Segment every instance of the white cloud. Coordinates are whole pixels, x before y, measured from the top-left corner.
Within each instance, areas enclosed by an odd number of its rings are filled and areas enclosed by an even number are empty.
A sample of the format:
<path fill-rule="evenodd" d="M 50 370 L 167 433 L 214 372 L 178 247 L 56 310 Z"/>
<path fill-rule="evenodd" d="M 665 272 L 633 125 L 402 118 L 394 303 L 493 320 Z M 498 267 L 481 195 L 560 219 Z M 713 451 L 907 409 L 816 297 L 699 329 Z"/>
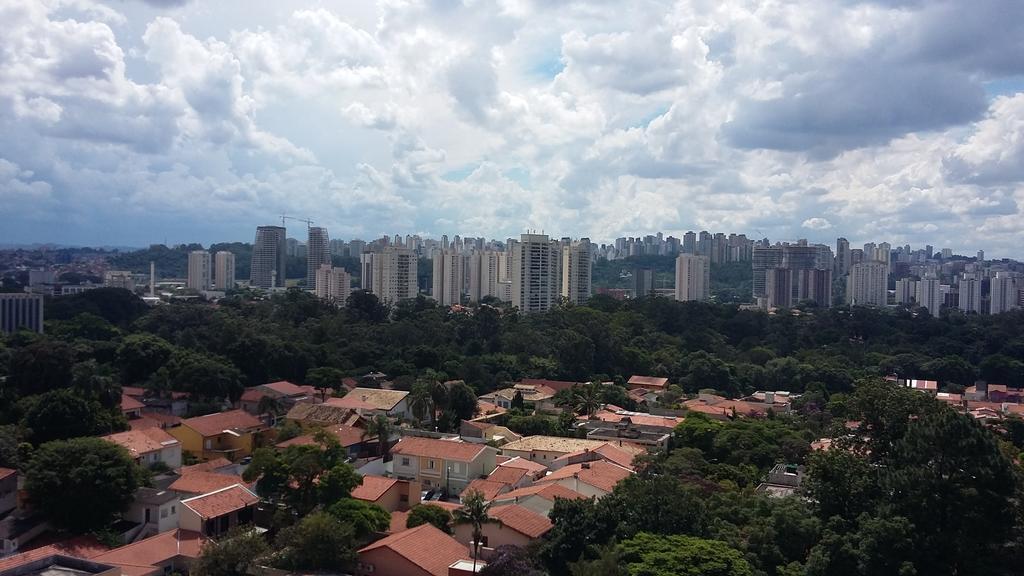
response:
<path fill-rule="evenodd" d="M 802 226 L 810 230 L 826 230 L 832 228 L 832 224 L 827 219 L 818 217 L 813 217 L 803 221 Z"/>

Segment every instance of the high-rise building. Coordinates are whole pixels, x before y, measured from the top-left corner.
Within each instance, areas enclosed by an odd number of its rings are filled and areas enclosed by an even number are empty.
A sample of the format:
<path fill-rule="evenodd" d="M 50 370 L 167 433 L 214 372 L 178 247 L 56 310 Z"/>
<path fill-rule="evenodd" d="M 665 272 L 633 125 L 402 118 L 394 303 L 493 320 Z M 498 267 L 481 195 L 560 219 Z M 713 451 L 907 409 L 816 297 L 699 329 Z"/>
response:
<path fill-rule="evenodd" d="M 317 274 L 321 266 L 331 264 L 330 243 L 327 229 L 320 227 L 309 227 L 308 232 L 308 239 L 306 252 L 307 264 L 307 270 L 306 289 L 317 292 L 316 282 Z"/>
<path fill-rule="evenodd" d="M 205 291 L 210 290 L 212 282 L 212 274 L 211 257 L 209 252 L 204 250 L 195 250 L 189 252 L 188 261 L 188 265 L 187 288 L 198 291 Z"/>
<path fill-rule="evenodd" d="M 489 296 L 503 300 L 501 285 L 504 275 L 503 265 L 507 260 L 507 255 L 496 251 L 487 250 L 475 252 L 468 257 L 468 265 L 469 287 L 468 293 L 470 301 L 475 302 Z"/>
<path fill-rule="evenodd" d="M 939 317 L 942 304 L 944 300 L 941 285 L 941 281 L 937 276 L 929 275 L 917 283 L 917 294 L 916 299 L 919 306 L 926 308 L 933 317 Z"/>
<path fill-rule="evenodd" d="M 916 302 L 917 294 L 917 281 L 909 278 L 904 279 L 900 279 L 896 281 L 895 300 L 896 304 L 901 304 L 908 305 Z"/>
<path fill-rule="evenodd" d="M 388 245 L 361 254 L 362 272 L 362 288 L 371 292 L 386 304 L 393 304 L 406 299 L 416 298 L 418 293 L 417 256 L 413 251 L 406 248 Z"/>
<path fill-rule="evenodd" d="M 705 301 L 709 298 L 710 290 L 710 262 L 707 257 L 688 254 L 681 254 L 676 258 L 675 269 L 675 299 L 681 301 Z"/>
<path fill-rule="evenodd" d="M 321 298 L 329 300 L 341 306 L 346 305 L 351 292 L 351 275 L 342 267 L 333 267 L 329 264 L 322 264 L 316 273 L 315 285 L 316 287 L 316 295 Z"/>
<path fill-rule="evenodd" d="M 214 257 L 214 286 L 217 291 L 225 291 L 235 288 L 236 280 L 235 253 L 227 251 L 218 251 Z"/>
<path fill-rule="evenodd" d="M 846 293 L 847 303 L 851 305 L 884 306 L 887 304 L 887 280 L 888 276 L 885 264 L 880 262 L 862 262 L 851 266 L 847 279 L 847 288 Z"/>
<path fill-rule="evenodd" d="M 766 295 L 766 271 L 773 268 L 781 267 L 783 259 L 783 250 L 782 246 L 755 246 L 753 250 L 752 260 L 753 276 L 752 282 L 753 288 L 753 297 L 763 297 Z"/>
<path fill-rule="evenodd" d="M 511 281 L 511 302 L 521 313 L 546 312 L 558 303 L 559 292 L 559 277 L 558 273 L 560 254 L 557 242 L 551 242 L 548 236 L 543 234 L 522 234 L 519 241 L 513 245 L 511 264 L 512 268 Z"/>
<path fill-rule="evenodd" d="M 979 250 L 976 255 L 976 259 L 978 263 L 983 263 L 985 260 L 985 254 L 984 250 Z"/>
<path fill-rule="evenodd" d="M 981 289 L 982 283 L 978 279 L 966 276 L 961 278 L 958 284 L 959 291 L 958 300 L 958 308 L 965 313 L 973 313 L 980 314 L 982 311 L 981 304 L 982 300 L 981 295 Z"/>
<path fill-rule="evenodd" d="M 562 245 L 560 269 L 561 279 L 561 296 L 573 304 L 583 304 L 591 297 L 592 289 L 592 247 L 589 239 L 583 238 L 578 241 Z"/>
<path fill-rule="evenodd" d="M 692 254 L 696 253 L 696 235 L 693 231 L 689 231 L 684 234 L 682 246 L 682 252 Z"/>
<path fill-rule="evenodd" d="M 0 333 L 10 334 L 21 329 L 25 329 L 39 333 L 43 333 L 43 317 L 44 297 L 40 294 L 18 293 L 0 293 Z"/>
<path fill-rule="evenodd" d="M 432 296 L 441 306 L 451 306 L 461 303 L 465 275 L 464 256 L 455 250 L 439 250 L 433 255 Z"/>
<path fill-rule="evenodd" d="M 633 291 L 633 298 L 640 298 L 654 293 L 654 270 L 650 268 L 643 268 L 637 267 L 632 271 Z"/>
<path fill-rule="evenodd" d="M 804 302 L 813 302 L 820 307 L 830 307 L 832 303 L 832 269 L 813 269 L 811 270 L 797 270 L 794 277 L 795 287 L 795 303 Z"/>
<path fill-rule="evenodd" d="M 890 243 L 882 242 L 876 247 L 875 259 L 886 264 L 887 270 L 890 274 L 892 270 L 891 262 L 892 250 Z"/>
<path fill-rule="evenodd" d="M 1000 271 L 990 282 L 990 314 L 997 314 L 1016 309 L 1020 306 L 1019 299 L 1019 291 L 1023 280 L 1019 278 L 1013 273 Z"/>
<path fill-rule="evenodd" d="M 769 269 L 765 272 L 765 290 L 763 307 L 770 309 L 773 308 L 789 308 L 793 306 L 794 280 L 795 271 L 787 268 L 777 267 Z"/>
<path fill-rule="evenodd" d="M 286 278 L 286 229 L 281 226 L 258 226 L 253 249 L 250 276 L 250 286 L 257 288 L 268 289 L 284 287 Z"/>
<path fill-rule="evenodd" d="M 847 274 L 851 265 L 850 256 L 850 245 L 848 239 L 841 237 L 837 239 L 834 270 L 836 276 L 840 278 Z"/>

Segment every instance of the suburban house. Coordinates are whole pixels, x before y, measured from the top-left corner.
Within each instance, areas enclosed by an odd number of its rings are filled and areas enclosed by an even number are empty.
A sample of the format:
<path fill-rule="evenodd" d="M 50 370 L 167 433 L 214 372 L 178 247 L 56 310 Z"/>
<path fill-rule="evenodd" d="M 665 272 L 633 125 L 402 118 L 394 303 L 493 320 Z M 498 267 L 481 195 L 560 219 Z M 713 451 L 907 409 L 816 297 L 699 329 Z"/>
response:
<path fill-rule="evenodd" d="M 764 481 L 756 487 L 756 491 L 764 493 L 771 497 L 780 497 L 789 496 L 795 494 L 802 484 L 805 472 L 804 467 L 793 464 L 780 464 L 775 465 L 769 472 Z"/>
<path fill-rule="evenodd" d="M 288 411 L 285 418 L 298 424 L 304 429 L 308 430 L 314 428 L 342 425 L 363 428 L 363 419 L 354 409 L 331 405 L 332 399 L 328 399 L 328 403 L 320 404 L 298 403 Z"/>
<path fill-rule="evenodd" d="M 171 469 L 180 467 L 182 459 L 182 449 L 181 442 L 163 429 L 156 427 L 140 428 L 103 436 L 103 439 L 124 447 L 135 461 L 141 465 L 148 467 L 160 461 Z"/>
<path fill-rule="evenodd" d="M 487 523 L 482 526 L 483 537 L 482 546 L 491 549 L 504 545 L 512 545 L 520 547 L 525 547 L 548 532 L 553 526 L 549 518 L 523 506 L 513 504 L 493 506 L 489 511 L 489 517 L 499 520 L 499 523 Z M 472 526 L 467 524 L 454 525 L 454 536 L 457 541 L 472 546 Z"/>
<path fill-rule="evenodd" d="M 462 420 L 460 426 L 459 435 L 465 439 L 473 439 L 483 442 L 490 442 L 500 446 L 509 442 L 520 440 L 522 436 L 512 431 L 506 427 L 489 423 L 489 422 L 476 420 L 472 421 Z"/>
<path fill-rule="evenodd" d="M 235 485 L 206 494 L 186 499 L 181 501 L 180 527 L 210 537 L 221 535 L 235 526 L 252 523 L 255 508 L 260 498 L 242 484 Z"/>
<path fill-rule="evenodd" d="M 400 419 L 409 418 L 411 414 L 407 398 L 410 393 L 406 391 L 356 387 L 341 398 L 330 398 L 324 403 L 333 406 L 351 409 L 365 417 L 382 414 L 392 418 Z"/>
<path fill-rule="evenodd" d="M 262 398 L 267 397 L 275 399 L 286 409 L 300 403 L 316 403 L 321 401 L 320 395 L 313 386 L 300 386 L 288 381 L 278 381 L 247 388 L 243 393 L 237 407 L 253 415 L 259 415 L 258 407 Z"/>
<path fill-rule="evenodd" d="M 463 497 L 471 491 L 476 491 L 480 493 L 484 499 L 488 501 L 492 500 L 499 494 L 507 492 L 511 490 L 511 486 L 502 482 L 486 479 L 478 478 L 473 480 L 467 485 L 462 494 Z"/>
<path fill-rule="evenodd" d="M 486 401 L 506 410 L 511 408 L 513 400 L 517 393 L 522 396 L 525 408 L 548 412 L 557 412 L 561 409 L 553 403 L 556 390 L 542 384 L 515 384 L 511 387 L 502 389 L 480 396 L 480 400 Z"/>
<path fill-rule="evenodd" d="M 509 504 L 517 504 L 545 517 L 553 507 L 556 498 L 571 499 L 584 498 L 585 496 L 553 481 L 552 483 L 535 484 L 528 487 L 519 489 L 497 496 L 493 501 L 494 506 Z"/>
<path fill-rule="evenodd" d="M 234 461 L 250 455 L 253 451 L 256 437 L 267 429 L 266 425 L 256 417 L 239 409 L 182 420 L 181 425 L 167 431 L 182 443 L 183 450 L 203 460 L 207 460 L 224 457 Z"/>
<path fill-rule="evenodd" d="M 537 482 L 537 484 L 557 483 L 564 487 L 588 497 L 592 496 L 600 498 L 610 493 L 619 482 L 633 474 L 632 470 L 604 460 L 567 465 L 552 473 Z"/>
<path fill-rule="evenodd" d="M 122 392 L 120 407 L 123 415 L 129 420 L 141 417 L 142 410 L 145 406 L 143 403 Z"/>
<path fill-rule="evenodd" d="M 508 443 L 501 448 L 502 454 L 511 457 L 518 457 L 540 463 L 551 468 L 556 459 L 568 453 L 576 452 L 588 449 L 595 449 L 607 443 L 607 441 L 537 435 L 525 437 L 518 441 Z"/>
<path fill-rule="evenodd" d="M 421 485 L 417 482 L 379 476 L 366 475 L 362 477 L 362 484 L 353 490 L 351 496 L 356 499 L 375 504 L 389 512 L 406 510 L 420 502 L 421 494 Z"/>
<path fill-rule="evenodd" d="M 180 501 L 180 497 L 178 493 L 171 490 L 163 490 L 147 487 L 143 487 L 136 490 L 133 502 L 123 515 L 124 519 L 138 524 L 139 528 L 132 540 L 137 540 L 178 528 Z"/>
<path fill-rule="evenodd" d="M 487 445 L 420 437 L 403 437 L 391 450 L 394 475 L 401 479 L 419 481 L 425 488 L 442 488 L 453 494 L 458 494 L 474 479 L 487 476 L 495 467 L 496 449 Z"/>
<path fill-rule="evenodd" d="M 495 458 L 499 468 L 512 468 L 524 470 L 529 477 L 531 481 L 538 479 L 546 475 L 549 470 L 546 465 L 518 457 L 513 457 L 506 455 L 500 455 Z"/>
<path fill-rule="evenodd" d="M 238 484 L 245 484 L 242 478 L 235 474 L 206 471 L 190 471 L 183 474 L 168 486 L 168 490 L 175 492 L 186 498 L 191 496 L 205 494 Z"/>
<path fill-rule="evenodd" d="M 15 509 L 18 502 L 18 471 L 14 469 L 0 467 L 0 516 Z"/>
<path fill-rule="evenodd" d="M 65 554 L 46 546 L 41 548 L 6 558 L 0 559 L 0 576 L 59 576 L 63 575 L 86 576 L 123 576 L 121 567 Z"/>
<path fill-rule="evenodd" d="M 92 558 L 93 561 L 122 567 L 125 576 L 161 576 L 172 573 L 187 574 L 191 563 L 199 556 L 202 546 L 206 540 L 198 532 L 179 529 L 175 529 L 102 553 Z"/>
<path fill-rule="evenodd" d="M 766 417 L 771 407 L 762 402 L 750 402 L 728 399 L 705 390 L 698 392 L 698 397 L 683 402 L 683 406 L 688 410 L 703 413 L 716 420 L 727 420 L 737 417 Z"/>
<path fill-rule="evenodd" d="M 602 408 L 589 417 L 583 416 L 578 418 L 576 426 L 586 431 L 588 439 L 611 441 L 625 440 L 632 443 L 659 448 L 666 448 L 674 428 L 683 418 L 672 416 L 660 416 L 622 410 L 613 411 Z"/>
<path fill-rule="evenodd" d="M 531 485 L 534 481 L 534 477 L 527 469 L 499 465 L 488 475 L 487 480 L 500 483 L 509 487 L 509 491 Z"/>
<path fill-rule="evenodd" d="M 450 566 L 461 560 L 470 558 L 470 552 L 468 548 L 450 536 L 428 523 L 390 535 L 359 550 L 356 574 L 360 576 L 448 576 Z"/>
<path fill-rule="evenodd" d="M 657 393 L 663 392 L 667 389 L 669 382 L 668 378 L 660 377 L 641 376 L 633 375 L 627 382 L 627 388 L 632 389 L 642 389 Z"/>
<path fill-rule="evenodd" d="M 616 445 L 609 443 L 592 450 L 586 449 L 579 452 L 569 453 L 555 460 L 555 469 L 560 469 L 564 466 L 604 460 L 632 470 L 634 469 L 632 463 L 638 453 L 637 447 L 622 445 Z"/>
<path fill-rule="evenodd" d="M 377 450 L 377 437 L 364 437 L 365 429 L 344 425 L 336 425 L 322 429 L 336 438 L 341 446 L 345 448 L 348 457 L 357 458 L 367 453 L 371 450 Z M 275 445 L 276 448 L 281 449 L 295 445 L 311 445 L 316 444 L 315 433 L 310 433 L 286 440 Z"/>

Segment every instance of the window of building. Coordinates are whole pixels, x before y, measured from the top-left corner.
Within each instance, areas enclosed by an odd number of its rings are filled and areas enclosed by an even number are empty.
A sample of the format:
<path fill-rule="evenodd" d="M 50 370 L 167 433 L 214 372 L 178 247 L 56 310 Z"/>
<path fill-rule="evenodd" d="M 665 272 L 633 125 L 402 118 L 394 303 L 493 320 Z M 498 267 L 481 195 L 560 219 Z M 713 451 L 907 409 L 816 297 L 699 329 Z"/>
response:
<path fill-rule="evenodd" d="M 435 461 L 433 460 L 428 460 L 428 468 L 432 470 L 435 469 Z"/>
<path fill-rule="evenodd" d="M 206 440 L 205 441 L 205 448 L 208 449 L 212 449 L 212 440 L 208 439 Z"/>
<path fill-rule="evenodd" d="M 401 458 L 401 462 L 402 466 L 410 466 L 410 459 L 406 457 L 402 457 L 404 458 Z"/>

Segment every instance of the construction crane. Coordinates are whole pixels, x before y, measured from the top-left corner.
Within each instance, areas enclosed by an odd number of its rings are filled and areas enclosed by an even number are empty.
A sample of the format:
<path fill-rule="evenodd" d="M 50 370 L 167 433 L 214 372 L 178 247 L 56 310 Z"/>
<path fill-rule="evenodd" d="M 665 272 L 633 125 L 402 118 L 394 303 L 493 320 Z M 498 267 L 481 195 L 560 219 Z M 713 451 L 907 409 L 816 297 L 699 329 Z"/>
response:
<path fill-rule="evenodd" d="M 288 219 L 307 223 L 307 228 L 311 228 L 314 222 L 310 220 L 296 217 L 292 217 L 287 215 L 282 214 L 281 217 L 282 223 L 282 227 L 286 227 L 284 222 Z"/>

